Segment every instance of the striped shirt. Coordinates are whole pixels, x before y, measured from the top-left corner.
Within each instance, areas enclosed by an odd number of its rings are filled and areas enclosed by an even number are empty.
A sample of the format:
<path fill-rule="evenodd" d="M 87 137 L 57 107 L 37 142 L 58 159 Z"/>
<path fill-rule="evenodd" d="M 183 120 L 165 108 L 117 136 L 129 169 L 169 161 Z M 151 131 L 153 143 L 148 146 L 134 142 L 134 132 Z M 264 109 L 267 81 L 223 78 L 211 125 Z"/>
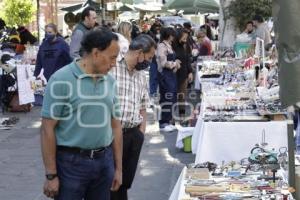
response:
<path fill-rule="evenodd" d="M 137 126 L 141 124 L 143 120 L 143 118 L 140 113 L 140 111 L 146 109 L 149 101 L 148 90 L 148 82 L 144 71 L 140 71 L 134 70 L 130 75 L 125 59 L 121 59 L 123 60 L 117 62 L 117 66 L 113 68 L 110 72 L 113 77 L 117 80 L 118 92 L 120 104 L 121 114 L 121 122 L 123 128 L 132 128 Z"/>

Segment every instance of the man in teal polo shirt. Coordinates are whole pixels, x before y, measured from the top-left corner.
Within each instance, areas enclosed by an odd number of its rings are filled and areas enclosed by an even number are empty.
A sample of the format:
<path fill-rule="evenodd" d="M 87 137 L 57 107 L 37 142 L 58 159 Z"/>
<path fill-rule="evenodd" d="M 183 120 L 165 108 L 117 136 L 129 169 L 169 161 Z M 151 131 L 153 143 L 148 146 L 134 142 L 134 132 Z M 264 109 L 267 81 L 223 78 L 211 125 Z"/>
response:
<path fill-rule="evenodd" d="M 44 99 L 42 111 L 42 127 L 41 140 L 42 152 L 46 174 L 46 180 L 44 186 L 44 192 L 46 196 L 54 198 L 57 200 L 110 200 L 110 190 L 116 191 L 122 183 L 122 141 L 120 117 L 120 109 L 115 80 L 112 76 L 108 74 L 111 68 L 115 66 L 119 50 L 117 35 L 106 29 L 101 29 L 89 32 L 82 41 L 82 51 L 81 60 L 77 60 L 58 71 L 52 76 L 47 86 Z"/>

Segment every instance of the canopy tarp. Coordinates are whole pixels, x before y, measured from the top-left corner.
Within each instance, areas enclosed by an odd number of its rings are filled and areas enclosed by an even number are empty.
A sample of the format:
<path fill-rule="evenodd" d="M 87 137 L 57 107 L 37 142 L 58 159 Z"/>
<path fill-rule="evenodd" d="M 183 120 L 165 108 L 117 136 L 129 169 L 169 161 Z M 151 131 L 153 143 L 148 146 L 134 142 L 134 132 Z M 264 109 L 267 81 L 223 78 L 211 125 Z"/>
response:
<path fill-rule="evenodd" d="M 127 11 L 135 11 L 135 9 L 133 5 L 127 4 L 124 3 L 123 6 L 122 5 L 119 9 L 118 7 L 118 11 L 124 12 Z"/>
<path fill-rule="evenodd" d="M 161 11 L 162 9 L 162 4 L 152 3 L 147 3 L 145 4 L 135 4 L 133 5 L 135 9 L 139 11 L 150 12 L 154 12 Z"/>
<path fill-rule="evenodd" d="M 218 0 L 169 0 L 164 6 L 164 8 L 171 10 L 171 9 L 182 10 L 184 11 L 184 14 L 191 14 L 199 12 L 202 13 L 214 13 L 219 12 L 219 5 Z"/>
<path fill-rule="evenodd" d="M 100 3 L 95 2 L 91 0 L 88 0 L 84 3 L 78 4 L 71 6 L 60 9 L 63 11 L 70 12 L 75 12 L 85 7 L 90 6 L 96 9 L 97 13 L 98 12 L 102 9 L 99 7 L 101 7 Z"/>
<path fill-rule="evenodd" d="M 120 0 L 120 2 L 122 2 L 124 4 L 132 4 L 130 5 L 143 3 L 145 2 L 142 0 Z"/>

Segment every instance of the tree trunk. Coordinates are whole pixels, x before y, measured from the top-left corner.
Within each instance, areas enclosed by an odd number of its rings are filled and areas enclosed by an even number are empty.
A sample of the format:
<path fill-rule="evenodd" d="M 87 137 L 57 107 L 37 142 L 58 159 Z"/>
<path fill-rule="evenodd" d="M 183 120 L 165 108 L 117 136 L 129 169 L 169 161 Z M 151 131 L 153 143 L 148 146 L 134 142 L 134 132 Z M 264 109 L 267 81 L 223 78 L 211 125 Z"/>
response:
<path fill-rule="evenodd" d="M 37 0 L 37 10 L 36 17 L 37 21 L 36 19 L 37 22 L 37 26 L 38 36 L 38 41 L 40 41 L 40 0 Z"/>
<path fill-rule="evenodd" d="M 225 17 L 227 8 L 233 0 L 220 0 L 220 46 L 222 49 L 229 48 L 233 47 L 235 40 L 236 36 L 239 32 L 234 18 L 225 19 L 227 18 Z"/>
<path fill-rule="evenodd" d="M 55 0 L 55 24 L 58 25 L 58 0 Z"/>
<path fill-rule="evenodd" d="M 54 21 L 54 11 L 53 4 L 53 0 L 50 1 L 51 13 L 51 20 L 53 24 Z"/>

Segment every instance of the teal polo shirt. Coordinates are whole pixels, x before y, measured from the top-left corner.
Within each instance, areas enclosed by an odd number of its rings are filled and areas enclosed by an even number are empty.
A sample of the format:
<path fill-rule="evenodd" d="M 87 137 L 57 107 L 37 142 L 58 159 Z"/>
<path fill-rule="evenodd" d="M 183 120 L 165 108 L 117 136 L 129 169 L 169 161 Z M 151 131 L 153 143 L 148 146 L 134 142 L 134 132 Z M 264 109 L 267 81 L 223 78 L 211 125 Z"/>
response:
<path fill-rule="evenodd" d="M 96 82 L 90 75 L 84 73 L 75 61 L 70 64 L 62 68 L 52 75 L 46 87 L 41 115 L 44 118 L 59 120 L 55 130 L 57 145 L 72 147 L 77 147 L 85 149 L 94 149 L 110 145 L 113 139 L 111 123 L 111 118 L 120 119 L 120 107 L 117 95 L 117 88 L 115 79 L 109 74 L 98 78 Z"/>

